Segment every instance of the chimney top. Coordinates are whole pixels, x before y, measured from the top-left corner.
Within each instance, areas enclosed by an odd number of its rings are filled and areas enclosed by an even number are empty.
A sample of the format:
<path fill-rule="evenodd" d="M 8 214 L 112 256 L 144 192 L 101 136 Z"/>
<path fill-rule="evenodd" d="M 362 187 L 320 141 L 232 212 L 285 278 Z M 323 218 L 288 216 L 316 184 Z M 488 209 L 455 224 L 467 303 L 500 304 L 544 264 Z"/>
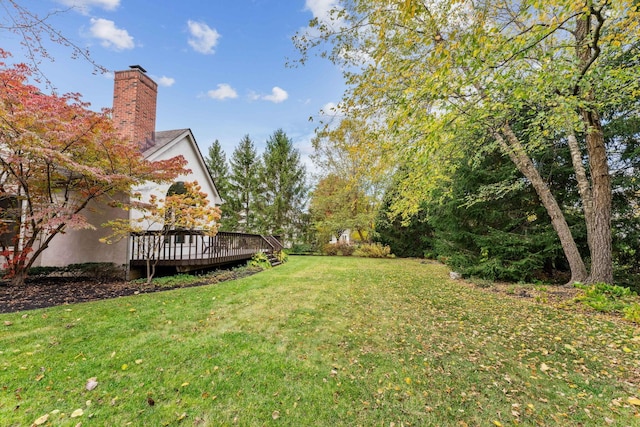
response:
<path fill-rule="evenodd" d="M 144 73 L 146 73 L 146 71 L 142 66 L 138 65 L 130 65 L 129 68 L 133 70 L 138 70 Z"/>

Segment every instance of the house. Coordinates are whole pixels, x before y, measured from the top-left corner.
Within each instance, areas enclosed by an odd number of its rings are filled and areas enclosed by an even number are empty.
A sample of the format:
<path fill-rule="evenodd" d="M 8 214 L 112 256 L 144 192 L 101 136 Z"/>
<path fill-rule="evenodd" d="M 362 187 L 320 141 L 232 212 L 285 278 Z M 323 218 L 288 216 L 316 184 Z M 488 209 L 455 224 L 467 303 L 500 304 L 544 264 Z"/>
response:
<path fill-rule="evenodd" d="M 350 245 L 351 243 L 350 234 L 351 236 L 351 230 L 349 229 L 344 229 L 338 238 L 334 235 L 331 236 L 331 239 L 329 243 L 334 244 L 345 244 Z"/>
<path fill-rule="evenodd" d="M 207 196 L 211 204 L 220 205 L 222 201 L 215 184 L 207 168 L 194 136 L 189 128 L 163 131 L 155 131 L 156 117 L 157 85 L 146 73 L 142 67 L 135 65 L 126 70 L 116 71 L 114 80 L 113 121 L 123 137 L 136 141 L 145 158 L 151 161 L 166 160 L 181 154 L 187 161 L 187 168 L 191 170 L 190 174 L 176 178 L 176 182 L 197 181 Z M 101 243 L 100 239 L 110 234 L 110 230 L 100 226 L 107 221 L 116 218 L 134 218 L 141 213 L 129 212 L 93 201 L 84 213 L 89 223 L 95 226 L 96 230 L 71 230 L 54 238 L 47 249 L 36 260 L 33 266 L 64 266 L 72 264 L 93 262 L 110 263 L 128 268 L 131 257 L 131 245 L 127 239 L 111 245 Z M 148 200 L 152 194 L 164 199 L 172 183 L 163 185 L 152 184 L 139 187 L 135 190 L 142 194 L 142 200 Z"/>

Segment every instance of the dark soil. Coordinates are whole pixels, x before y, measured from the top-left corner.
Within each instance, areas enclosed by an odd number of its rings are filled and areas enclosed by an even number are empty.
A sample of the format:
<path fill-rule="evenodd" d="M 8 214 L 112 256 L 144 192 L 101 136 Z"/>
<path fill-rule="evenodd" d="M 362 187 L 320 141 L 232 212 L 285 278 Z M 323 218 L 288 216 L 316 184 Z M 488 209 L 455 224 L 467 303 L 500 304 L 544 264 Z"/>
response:
<path fill-rule="evenodd" d="M 29 280 L 24 286 L 15 286 L 6 283 L 0 284 L 0 313 L 5 313 L 61 305 L 118 297 L 141 293 L 167 289 L 166 287 L 160 288 L 153 285 L 146 285 L 138 283 L 122 281 L 97 282 L 94 280 L 78 278 L 44 278 L 35 280 Z"/>
<path fill-rule="evenodd" d="M 153 283 L 149 285 L 135 281 L 126 281 L 122 280 L 104 281 L 88 278 L 66 277 L 49 277 L 28 279 L 24 286 L 14 286 L 5 282 L 0 282 L 0 313 L 9 313 L 19 311 L 98 300 L 113 298 L 137 294 L 164 291 L 181 287 L 191 287 L 198 286 L 236 279 L 257 273 L 260 269 L 248 268 L 243 270 L 221 271 L 217 276 L 203 276 L 203 280 L 185 285 L 167 286 L 168 285 L 158 286 Z"/>

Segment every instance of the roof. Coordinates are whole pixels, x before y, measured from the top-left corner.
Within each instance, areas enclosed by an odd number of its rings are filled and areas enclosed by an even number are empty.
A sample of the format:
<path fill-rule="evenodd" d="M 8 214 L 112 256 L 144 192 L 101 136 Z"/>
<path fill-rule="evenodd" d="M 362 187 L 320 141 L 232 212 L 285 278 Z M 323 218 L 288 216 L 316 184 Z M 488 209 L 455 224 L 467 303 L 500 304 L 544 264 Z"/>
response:
<path fill-rule="evenodd" d="M 163 148 L 181 139 L 187 135 L 191 135 L 188 139 L 191 143 L 197 154 L 198 162 L 200 168 L 206 175 L 210 181 L 218 198 L 222 203 L 224 201 L 218 191 L 217 187 L 209 169 L 207 168 L 205 159 L 202 154 L 199 147 L 196 142 L 194 137 L 189 128 L 162 131 L 155 131 L 155 141 L 144 150 L 142 152 L 145 159 L 148 159 Z"/>
<path fill-rule="evenodd" d="M 163 131 L 155 131 L 155 142 L 142 152 L 145 158 L 146 158 L 155 152 L 178 138 L 184 134 L 191 131 L 186 127 L 185 129 L 179 129 Z"/>

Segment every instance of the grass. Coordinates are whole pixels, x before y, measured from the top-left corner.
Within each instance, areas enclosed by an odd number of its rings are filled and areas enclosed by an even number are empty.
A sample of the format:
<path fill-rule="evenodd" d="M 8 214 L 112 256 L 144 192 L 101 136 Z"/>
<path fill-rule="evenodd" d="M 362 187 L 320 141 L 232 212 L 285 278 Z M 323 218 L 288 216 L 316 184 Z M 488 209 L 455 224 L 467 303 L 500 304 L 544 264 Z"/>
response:
<path fill-rule="evenodd" d="M 280 425 L 313 426 L 339 425 L 420 426 L 552 425 L 565 426 L 639 425 L 640 332 L 630 324 L 489 293 L 449 280 L 446 268 L 413 260 L 382 260 L 342 257 L 291 257 L 290 262 L 250 277 L 219 284 L 0 316 L 0 418 L 3 426 L 28 426 L 36 421 L 55 426 L 151 425 L 156 426 Z M 96 377 L 97 388 L 86 390 L 87 380 Z"/>

